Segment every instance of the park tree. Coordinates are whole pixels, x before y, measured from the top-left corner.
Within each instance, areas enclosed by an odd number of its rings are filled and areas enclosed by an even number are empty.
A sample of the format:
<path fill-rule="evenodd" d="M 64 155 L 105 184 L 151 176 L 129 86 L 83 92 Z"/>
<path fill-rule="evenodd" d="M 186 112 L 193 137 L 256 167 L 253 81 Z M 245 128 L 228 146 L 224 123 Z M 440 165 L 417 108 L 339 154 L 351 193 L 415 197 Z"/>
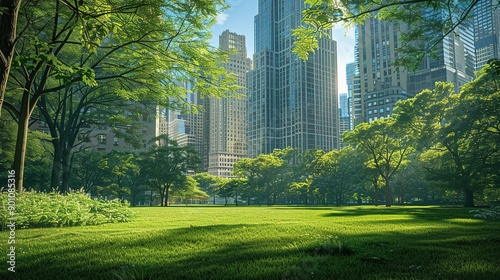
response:
<path fill-rule="evenodd" d="M 105 176 L 106 170 L 99 168 L 103 159 L 106 155 L 100 152 L 88 149 L 90 150 L 82 150 L 77 152 L 73 154 L 73 161 L 70 184 L 72 186 L 81 189 L 86 193 L 88 193 L 93 196 L 97 196 L 97 186 L 103 186 L 104 184 L 103 180 Z"/>
<path fill-rule="evenodd" d="M 395 117 L 398 125 L 403 126 L 410 130 L 417 147 L 423 151 L 421 158 L 425 163 L 425 167 L 429 173 L 429 178 L 437 181 L 448 182 L 446 188 L 457 190 L 464 194 L 464 202 L 466 206 L 474 206 L 474 193 L 480 192 L 485 188 L 494 187 L 499 168 L 499 132 L 500 123 L 498 106 L 500 77 L 496 59 L 479 71 L 475 80 L 463 86 L 459 94 L 455 94 L 452 83 L 437 82 L 434 90 L 424 90 L 413 98 L 399 103 L 395 111 Z"/>
<path fill-rule="evenodd" d="M 99 168 L 105 171 L 103 177 L 104 185 L 98 188 L 99 194 L 107 196 L 112 195 L 118 196 L 123 201 L 125 196 L 131 195 L 131 188 L 136 184 L 134 176 L 139 174 L 139 167 L 136 156 L 131 153 L 116 151 L 112 151 L 105 156 L 103 158 L 99 164 Z"/>
<path fill-rule="evenodd" d="M 377 120 L 370 123 L 361 123 L 352 131 L 345 134 L 343 140 L 358 149 L 360 149 L 367 154 L 369 159 L 365 164 L 370 168 L 376 170 L 384 182 L 384 187 L 386 206 L 390 207 L 392 204 L 391 185 L 390 183 L 391 179 L 400 168 L 406 164 L 408 155 L 412 153 L 414 149 L 411 145 L 405 130 L 395 124 L 395 120 L 391 118 Z"/>
<path fill-rule="evenodd" d="M 299 155 L 297 163 L 291 166 L 293 173 L 293 182 L 289 184 L 285 192 L 288 202 L 292 202 L 296 198 L 298 198 L 300 202 L 306 204 L 315 202 L 315 195 L 319 193 L 320 195 L 324 193 L 318 190 L 325 190 L 328 185 L 320 176 L 316 176 L 321 173 L 318 171 L 321 157 L 325 154 L 325 151 L 318 149 L 310 149 L 305 151 L 300 155 Z M 322 198 L 325 198 L 324 194 Z"/>
<path fill-rule="evenodd" d="M 431 197 L 433 191 L 430 183 L 426 178 L 426 172 L 424 163 L 420 159 L 420 154 L 414 153 L 409 156 L 410 160 L 407 165 L 403 166 L 399 172 L 397 172 L 393 180 L 393 188 L 398 204 L 403 204 L 410 201 L 408 199 L 416 199 L 424 203 L 429 203 L 429 197 Z"/>
<path fill-rule="evenodd" d="M 2 0 L 0 3 L 0 117 L 2 114 L 2 108 L 6 89 L 7 83 L 15 53 L 15 47 L 18 40 L 17 24 L 18 20 L 18 16 L 22 0 Z"/>
<path fill-rule="evenodd" d="M 287 202 L 289 203 L 293 203 L 298 200 L 299 203 L 306 204 L 312 203 L 314 198 L 314 194 L 315 190 L 312 186 L 312 180 L 308 179 L 304 180 L 306 181 L 298 182 L 293 182 L 288 186 L 286 196 L 287 194 Z"/>
<path fill-rule="evenodd" d="M 243 194 L 246 188 L 247 184 L 247 179 L 243 178 L 239 178 L 235 177 L 236 178 L 227 178 L 223 180 L 222 179 L 218 185 L 217 190 L 219 196 L 224 197 L 225 201 L 225 205 L 227 205 L 230 197 L 233 197 L 235 205 L 238 206 L 239 204 L 238 198 Z"/>
<path fill-rule="evenodd" d="M 172 197 L 176 197 L 180 199 L 181 203 L 188 204 L 190 200 L 206 201 L 209 195 L 199 188 L 199 183 L 191 176 L 187 176 L 184 182 L 184 186 L 176 188 L 174 188 L 172 193 Z"/>
<path fill-rule="evenodd" d="M 140 168 L 140 174 L 144 183 L 149 186 L 151 190 L 159 191 L 161 202 L 161 206 L 168 206 L 170 192 L 175 188 L 178 192 L 187 187 L 186 180 L 188 172 L 196 169 L 200 160 L 200 158 L 196 151 L 190 146 L 180 146 L 176 141 L 168 139 L 168 136 L 162 135 L 153 140 L 158 144 L 151 147 L 145 152 L 140 155 L 141 160 L 139 164 Z"/>
<path fill-rule="evenodd" d="M 253 159 L 247 158 L 241 159 L 235 163 L 233 172 L 236 176 L 247 179 L 250 186 L 253 190 L 258 200 L 264 199 L 270 205 L 272 204 L 273 200 L 277 195 L 278 172 L 281 166 L 285 163 L 277 157 L 270 154 L 262 154 Z"/>
<path fill-rule="evenodd" d="M 353 147 L 347 147 L 339 150 L 333 150 L 325 154 L 320 158 L 317 170 L 316 180 L 321 180 L 327 183 L 327 189 L 319 192 L 323 194 L 323 203 L 326 203 L 325 195 L 330 194 L 334 199 L 336 206 L 340 206 L 344 201 L 348 191 L 363 180 L 362 173 L 364 168 L 363 163 Z"/>
<path fill-rule="evenodd" d="M 364 24 L 365 20 L 370 17 L 393 22 L 410 27 L 402 32 L 400 39 L 404 47 L 398 49 L 398 59 L 395 64 L 411 69 L 415 69 L 423 57 L 428 54 L 432 54 L 434 49 L 448 34 L 452 34 L 456 28 L 472 14 L 473 8 L 480 0 L 461 0 L 453 1 L 431 0 L 389 0 L 383 1 L 361 0 L 303 0 L 307 7 L 303 11 L 303 25 L 293 30 L 293 34 L 295 38 L 293 50 L 302 60 L 307 60 L 309 54 L 318 47 L 318 38 L 322 36 L 328 36 L 328 32 L 334 25 L 339 23 L 348 28 L 358 24 Z"/>
<path fill-rule="evenodd" d="M 294 158 L 297 154 L 297 150 L 292 148 L 286 148 L 284 149 L 275 149 L 271 154 L 262 154 L 252 159 L 246 158 L 242 159 L 235 163 L 233 173 L 240 178 L 246 178 L 250 188 L 252 188 L 257 197 L 266 200 L 268 205 L 276 204 L 279 196 L 283 195 L 289 184 L 293 182 L 293 172 L 292 163 Z"/>
<path fill-rule="evenodd" d="M 51 191 L 50 182 L 50 174 L 51 158 L 53 154 L 53 150 L 49 143 L 50 139 L 46 134 L 38 131 L 29 131 L 29 137 L 27 145 L 26 157 L 26 161 L 30 166 L 26 169 L 27 179 L 26 183 L 27 189 L 39 191 Z M 10 117 L 6 115 L 2 115 L 0 118 L 0 172 L 5 172 L 12 169 L 11 165 L 14 155 L 16 139 L 17 125 L 11 121 Z"/>
<path fill-rule="evenodd" d="M 0 118 L 0 166 L 1 172 L 5 172 L 11 168 L 11 164 L 14 158 L 15 145 L 16 139 L 16 132 L 17 128 L 16 124 L 12 122 L 8 116 L 2 115 Z"/>
<path fill-rule="evenodd" d="M 225 8 L 224 1 L 204 1 L 182 0 L 173 1 L 151 0 L 114 1 L 108 0 L 76 1 L 72 2 L 60 0 L 50 1 L 24 0 L 20 2 L 19 15 L 15 32 L 15 48 L 10 69 L 9 77 L 3 106 L 18 123 L 18 130 L 14 161 L 18 191 L 22 191 L 26 143 L 29 120 L 42 97 L 68 89 L 74 93 L 85 87 L 96 87 L 108 80 L 120 80 L 112 92 L 129 100 L 149 100 L 168 105 L 172 99 L 182 100 L 186 91 L 175 82 L 193 82 L 195 91 L 203 95 L 221 96 L 237 87 L 221 64 L 227 57 L 224 53 L 210 47 L 207 41 L 210 36 L 207 30 L 214 22 L 219 11 Z M 1 9 L 2 21 L 11 16 L 10 10 Z M 129 91 L 138 85 L 142 85 L 138 91 Z"/>
<path fill-rule="evenodd" d="M 221 180 L 221 178 L 210 174 L 206 172 L 201 172 L 203 173 L 198 173 L 192 176 L 192 178 L 196 180 L 201 190 L 207 193 L 212 194 L 213 202 L 214 205 L 215 203 L 216 196 L 217 190 L 217 185 Z"/>

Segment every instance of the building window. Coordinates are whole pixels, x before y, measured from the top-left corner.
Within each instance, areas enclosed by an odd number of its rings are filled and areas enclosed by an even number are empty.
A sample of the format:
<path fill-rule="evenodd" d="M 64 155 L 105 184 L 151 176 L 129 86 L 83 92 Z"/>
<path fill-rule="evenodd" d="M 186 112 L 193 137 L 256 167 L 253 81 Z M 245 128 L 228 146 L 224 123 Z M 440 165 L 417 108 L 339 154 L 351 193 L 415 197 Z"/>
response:
<path fill-rule="evenodd" d="M 115 137 L 113 139 L 113 144 L 114 146 L 118 146 L 118 139 L 119 138 Z"/>
<path fill-rule="evenodd" d="M 99 144 L 106 144 L 107 136 L 104 134 L 99 134 L 98 136 L 97 134 L 97 139 Z"/>

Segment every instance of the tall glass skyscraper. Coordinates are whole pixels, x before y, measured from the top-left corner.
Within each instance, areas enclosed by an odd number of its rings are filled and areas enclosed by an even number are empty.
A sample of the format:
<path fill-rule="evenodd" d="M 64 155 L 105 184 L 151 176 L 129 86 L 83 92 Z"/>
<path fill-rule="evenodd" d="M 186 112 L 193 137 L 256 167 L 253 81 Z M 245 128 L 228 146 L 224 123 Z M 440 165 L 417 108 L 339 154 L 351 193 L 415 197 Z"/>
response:
<path fill-rule="evenodd" d="M 480 0 L 475 6 L 473 10 L 474 30 L 475 51 L 476 57 L 476 69 L 479 70 L 491 59 L 500 57 L 500 2 L 497 0 Z"/>
<path fill-rule="evenodd" d="M 254 157 L 262 153 L 270 153 L 276 148 L 294 147 L 301 150 L 314 149 L 332 150 L 338 147 L 338 126 L 336 42 L 328 38 L 324 37 L 319 40 L 319 47 L 309 58 L 307 62 L 302 61 L 291 50 L 293 46 L 292 29 L 298 27 L 301 23 L 301 12 L 304 7 L 303 0 L 259 0 L 259 13 L 255 17 L 255 40 L 254 69 L 247 74 L 247 145 L 249 157 Z"/>
<path fill-rule="evenodd" d="M 416 71 L 409 73 L 408 87 L 407 89 L 410 95 L 414 95 L 419 93 L 425 89 L 433 89 L 436 81 L 444 81 L 453 83 L 458 94 L 461 86 L 473 79 L 476 64 L 474 40 L 474 28 L 472 19 L 465 19 L 460 25 L 455 28 L 453 32 L 445 36 L 435 47 L 436 51 L 434 56 L 429 56 L 424 57 Z M 428 17 L 446 17 L 447 15 L 435 13 L 426 15 Z"/>

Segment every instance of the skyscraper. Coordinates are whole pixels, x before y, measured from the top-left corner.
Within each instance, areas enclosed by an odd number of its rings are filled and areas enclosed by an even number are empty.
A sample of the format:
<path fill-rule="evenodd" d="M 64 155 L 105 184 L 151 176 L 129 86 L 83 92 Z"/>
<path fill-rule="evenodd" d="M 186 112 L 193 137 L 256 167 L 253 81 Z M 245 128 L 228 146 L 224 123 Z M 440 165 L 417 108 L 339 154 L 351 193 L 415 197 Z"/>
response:
<path fill-rule="evenodd" d="M 487 63 L 489 59 L 500 57 L 500 4 L 498 0 L 479 0 L 472 11 L 474 23 L 474 37 L 475 45 L 476 65 L 476 69 L 479 70 Z"/>
<path fill-rule="evenodd" d="M 409 73 L 408 87 L 407 89 L 410 95 L 414 95 L 419 93 L 425 89 L 433 89 L 436 81 L 450 82 L 454 84 L 456 93 L 458 93 L 462 85 L 472 80 L 474 76 L 476 61 L 475 57 L 474 32 L 473 21 L 470 19 L 466 19 L 451 33 L 445 36 L 435 47 L 436 51 L 434 56 L 427 55 L 421 62 L 417 70 Z M 446 16 L 441 14 L 431 14 L 426 17 L 435 17 Z"/>
<path fill-rule="evenodd" d="M 398 100 L 407 98 L 406 90 L 407 84 L 407 75 L 405 70 L 401 67 L 393 66 L 397 56 L 397 48 L 401 47 L 401 43 L 399 39 L 400 28 L 405 28 L 398 25 L 372 17 L 367 19 L 364 25 L 357 25 L 356 36 L 356 44 L 357 50 L 355 51 L 356 67 L 359 73 L 353 80 L 354 101 L 354 117 L 357 118 L 355 125 L 359 123 L 359 120 L 368 122 L 389 116 Z"/>
<path fill-rule="evenodd" d="M 347 90 L 348 106 L 347 111 L 348 109 L 349 125 L 349 130 L 352 130 L 354 126 L 354 98 L 356 98 L 356 103 L 361 105 L 361 96 L 359 92 L 359 84 L 356 84 L 356 89 L 354 81 L 355 77 L 359 77 L 359 69 L 356 68 L 356 62 L 352 62 L 347 64 L 346 65 L 346 78 Z M 361 111 L 357 113 L 361 116 Z M 343 135 L 338 135 L 341 136 Z"/>
<path fill-rule="evenodd" d="M 349 105 L 349 101 L 348 94 L 346 93 L 343 93 L 339 94 L 339 146 L 342 147 L 346 146 L 346 144 L 341 142 L 341 138 L 345 132 L 350 130 L 350 122 Z"/>
<path fill-rule="evenodd" d="M 209 123 L 209 159 L 208 172 L 212 175 L 224 177 L 230 177 L 232 172 L 234 163 L 238 160 L 246 156 L 246 98 L 225 98 L 219 99 L 212 97 L 210 98 Z M 229 60 L 225 65 L 226 69 L 237 76 L 238 83 L 241 87 L 240 94 L 245 95 L 246 73 L 251 70 L 251 61 L 247 56 L 245 41 L 245 36 L 234 33 L 226 29 L 219 37 L 219 48 L 222 50 L 230 50 L 235 49 L 236 53 L 230 54 Z"/>
<path fill-rule="evenodd" d="M 210 104 L 207 98 L 201 98 L 200 93 L 192 91 L 193 86 L 190 82 L 181 84 L 187 89 L 186 98 L 186 103 L 190 106 L 196 106 L 200 111 L 196 113 L 192 112 L 187 108 L 186 112 L 182 112 L 178 110 L 170 110 L 166 115 L 168 123 L 168 134 L 170 139 L 178 142 L 180 146 L 190 145 L 195 149 L 201 158 L 200 169 L 202 171 L 207 171 L 208 164 L 209 144 L 209 128 L 208 130 Z"/>
<path fill-rule="evenodd" d="M 457 92 L 461 86 L 472 79 L 475 68 L 475 58 L 472 22 L 467 19 L 455 29 L 453 33 L 445 36 L 443 40 L 437 44 L 435 56 L 426 55 L 421 62 L 417 70 L 413 72 L 393 65 L 398 56 L 397 49 L 402 47 L 402 43 L 399 39 L 400 33 L 406 31 L 408 27 L 401 23 L 397 24 L 371 17 L 366 20 L 364 25 L 357 25 L 356 30 L 356 48 L 355 53 L 356 67 L 359 72 L 352 80 L 353 96 L 353 118 L 359 118 L 359 111 L 358 106 L 362 108 L 363 121 L 368 122 L 390 116 L 397 101 L 411 97 L 425 89 L 433 89 L 436 81 L 452 82 Z M 361 104 L 357 104 L 356 94 L 354 92 L 358 86 L 361 94 Z M 430 18 L 443 16 L 438 13 L 423 15 Z"/>
<path fill-rule="evenodd" d="M 305 62 L 298 58 L 291 50 L 293 45 L 292 30 L 300 25 L 304 5 L 302 0 L 259 0 L 259 11 L 255 18 L 255 40 L 254 69 L 247 75 L 247 118 L 248 122 L 247 139 L 249 156 L 254 157 L 262 153 L 269 153 L 276 148 L 294 147 L 301 150 L 314 149 L 332 150 L 338 147 L 337 92 L 336 42 L 328 38 L 324 37 L 319 40 L 319 47 Z"/>

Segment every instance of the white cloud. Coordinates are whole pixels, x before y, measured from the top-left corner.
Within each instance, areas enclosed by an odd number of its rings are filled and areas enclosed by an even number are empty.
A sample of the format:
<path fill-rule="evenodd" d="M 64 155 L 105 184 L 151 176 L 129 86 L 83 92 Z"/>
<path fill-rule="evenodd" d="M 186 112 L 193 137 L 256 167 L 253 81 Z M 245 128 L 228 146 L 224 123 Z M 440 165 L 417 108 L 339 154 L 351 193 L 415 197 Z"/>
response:
<path fill-rule="evenodd" d="M 218 25 L 223 25 L 227 20 L 229 16 L 228 14 L 224 13 L 219 13 L 216 19 L 217 22 L 215 23 Z"/>

